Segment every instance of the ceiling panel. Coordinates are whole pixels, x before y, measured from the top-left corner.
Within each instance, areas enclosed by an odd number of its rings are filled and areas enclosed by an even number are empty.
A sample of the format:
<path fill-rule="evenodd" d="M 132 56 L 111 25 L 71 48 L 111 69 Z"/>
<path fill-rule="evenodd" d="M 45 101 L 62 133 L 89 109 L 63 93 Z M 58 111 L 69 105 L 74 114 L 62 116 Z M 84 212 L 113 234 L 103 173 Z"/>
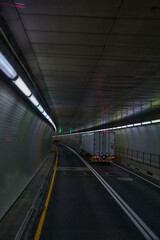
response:
<path fill-rule="evenodd" d="M 148 61 L 146 60 L 160 59 L 160 48 L 155 47 L 153 48 L 131 47 L 119 47 L 113 46 L 115 47 L 109 46 L 107 46 L 104 51 L 103 57 L 116 57 L 124 59 L 124 58 L 134 59 L 138 60 L 137 59 L 144 61 L 142 60 Z"/>
<path fill-rule="evenodd" d="M 61 55 L 62 54 L 66 54 L 82 55 L 95 56 L 99 55 L 102 50 L 102 47 L 84 46 L 65 45 L 47 44 L 32 44 L 32 46 L 34 50 L 35 53 L 55 54 Z"/>
<path fill-rule="evenodd" d="M 120 34 L 135 35 L 158 36 L 160 36 L 160 32 L 159 30 L 160 26 L 160 22 L 159 19 L 155 20 L 145 19 L 118 19 L 115 24 L 112 31 L 112 34 Z"/>
<path fill-rule="evenodd" d="M 160 36 L 155 36 L 147 35 L 149 36 L 143 35 L 128 35 L 124 34 L 124 35 L 117 34 L 113 34 L 112 36 L 111 34 L 108 40 L 108 46 L 123 47 L 132 47 L 137 48 L 135 47 L 142 48 L 155 48 L 156 45 L 158 49 L 159 48 Z"/>
<path fill-rule="evenodd" d="M 94 0 L 82 0 L 78 1 L 72 0 L 51 0 L 53 1 L 47 0 L 40 0 L 38 1 L 28 1 L 26 4 L 27 8 L 25 9 L 18 9 L 21 14 L 25 13 L 30 14 L 37 14 L 66 15 L 85 16 L 104 17 L 108 17 L 115 16 L 120 6 L 121 2 L 121 0 L 98 0 L 100 1 Z"/>
<path fill-rule="evenodd" d="M 71 71 L 80 72 L 84 72 L 88 71 L 89 72 L 93 71 L 95 67 L 93 66 L 82 66 L 76 65 L 78 66 L 69 65 L 65 66 L 67 65 L 48 65 L 40 64 L 40 67 L 42 71 Z"/>
<path fill-rule="evenodd" d="M 71 45 L 71 44 L 75 45 L 79 45 L 98 46 L 102 46 L 105 44 L 106 38 L 106 34 L 95 34 L 89 33 L 91 34 L 83 33 L 73 33 L 59 32 L 55 32 L 43 31 L 43 34 L 42 31 L 28 31 L 27 33 L 31 42 L 34 43 L 44 43 L 60 44 Z"/>
<path fill-rule="evenodd" d="M 160 1 L 158 0 L 138 0 L 130 1 L 126 0 L 125 3 L 124 5 L 123 3 L 121 10 L 119 14 L 119 17 L 126 18 L 130 18 L 147 19 L 160 19 L 159 11 L 160 7 Z"/>
<path fill-rule="evenodd" d="M 160 84 L 159 80 L 160 74 L 160 48 L 159 44 L 160 40 L 160 0 L 136 0 L 132 1 L 124 0 L 82 0 L 78 1 L 68 0 L 41 0 L 24 2 L 27 8 L 23 9 L 10 8 L 2 6 L 3 14 L 34 76 L 34 77 L 54 116 L 56 112 L 57 122 L 62 125 L 62 131 L 67 132 L 71 126 L 75 130 L 83 129 L 87 127 L 95 126 L 143 113 L 160 107 Z"/>
<path fill-rule="evenodd" d="M 92 73 L 93 72 L 79 72 L 73 71 L 75 72 L 71 71 L 61 71 L 57 73 L 56 71 L 43 71 L 44 80 L 47 77 L 53 77 L 57 76 L 62 78 L 62 76 L 65 82 L 66 77 L 77 78 L 82 77 L 80 78 L 85 78 L 86 82 L 90 77 L 91 79 Z"/>
<path fill-rule="evenodd" d="M 48 56 L 49 57 L 41 56 L 37 56 L 37 59 L 40 65 L 41 64 L 62 65 L 76 65 L 74 66 L 80 65 L 95 66 L 97 65 L 98 59 L 99 58 L 81 58 L 77 56 L 73 57 L 66 57 L 62 56 L 64 57 L 58 56 L 60 57 Z"/>
<path fill-rule="evenodd" d="M 79 33 L 92 33 L 92 34 L 96 33 L 105 34 L 109 33 L 110 30 L 112 26 L 114 19 L 97 18 L 79 17 L 71 17 L 73 16 L 67 17 L 60 16 L 42 15 L 31 15 L 29 16 L 25 14 L 21 16 L 24 26 L 27 31 L 48 31 L 63 32 L 67 32 L 74 33 L 72 32 Z"/>

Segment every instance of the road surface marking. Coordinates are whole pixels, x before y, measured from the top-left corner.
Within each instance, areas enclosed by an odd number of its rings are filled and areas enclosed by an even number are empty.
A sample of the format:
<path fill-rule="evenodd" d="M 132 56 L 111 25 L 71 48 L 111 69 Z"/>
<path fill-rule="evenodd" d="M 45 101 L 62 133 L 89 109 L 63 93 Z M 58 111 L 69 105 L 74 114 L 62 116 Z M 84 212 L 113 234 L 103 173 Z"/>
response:
<path fill-rule="evenodd" d="M 115 178 L 119 181 L 128 181 L 126 182 L 130 181 L 133 181 L 133 178 L 127 177 L 117 177 L 119 178 Z"/>
<path fill-rule="evenodd" d="M 41 216 L 38 226 L 34 239 L 35 240 L 39 240 L 43 225 L 45 219 L 46 213 L 48 206 L 52 190 L 55 177 L 57 165 L 58 159 L 58 149 L 56 146 L 56 161 L 53 174 L 50 186 L 46 200 L 44 206 Z"/>
<path fill-rule="evenodd" d="M 104 187 L 110 194 L 123 210 L 127 215 L 130 219 L 135 225 L 146 239 L 149 240 L 159 240 L 159 239 L 153 232 L 143 221 L 129 206 L 115 191 L 98 173 L 82 158 L 79 154 L 69 147 L 67 145 L 63 144 L 65 146 L 74 153 L 91 171 L 95 176 L 101 183 Z"/>
<path fill-rule="evenodd" d="M 158 188 L 160 188 L 160 186 L 159 186 L 156 184 L 155 184 L 148 180 L 142 177 L 135 173 L 134 173 L 127 169 L 123 167 L 118 165 L 119 164 L 113 163 L 112 164 L 132 174 L 140 178 L 153 185 L 157 187 Z"/>

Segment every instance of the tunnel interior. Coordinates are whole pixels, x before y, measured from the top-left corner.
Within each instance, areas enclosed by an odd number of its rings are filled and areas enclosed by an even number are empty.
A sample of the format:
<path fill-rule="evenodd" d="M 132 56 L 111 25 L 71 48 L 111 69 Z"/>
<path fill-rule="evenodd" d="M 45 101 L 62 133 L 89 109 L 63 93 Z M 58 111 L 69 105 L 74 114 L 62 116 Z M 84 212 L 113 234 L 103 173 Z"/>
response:
<path fill-rule="evenodd" d="M 41 170 L 52 154 L 56 155 L 55 145 L 57 141 L 68 145 L 79 153 L 82 151 L 82 135 L 103 132 L 115 134 L 114 143 L 114 152 L 121 162 L 133 166 L 160 181 L 160 83 L 159 79 L 160 55 L 159 47 L 160 37 L 160 2 L 156 0 L 137 0 L 133 1 L 121 0 L 82 0 L 78 1 L 68 0 L 50 0 L 29 1 L 21 0 L 19 4 L 12 0 L 0 2 L 0 135 L 0 220 L 1 222 L 32 181 Z M 49 170 L 54 166 L 48 165 Z"/>

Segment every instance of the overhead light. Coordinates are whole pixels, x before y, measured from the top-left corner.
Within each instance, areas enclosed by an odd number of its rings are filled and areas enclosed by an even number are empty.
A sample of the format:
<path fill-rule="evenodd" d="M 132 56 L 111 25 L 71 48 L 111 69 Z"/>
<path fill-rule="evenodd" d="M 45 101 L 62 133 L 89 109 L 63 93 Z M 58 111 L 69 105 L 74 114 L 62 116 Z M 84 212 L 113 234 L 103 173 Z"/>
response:
<path fill-rule="evenodd" d="M 135 123 L 134 126 L 140 126 L 142 124 L 140 123 Z"/>
<path fill-rule="evenodd" d="M 40 112 L 42 113 L 44 110 L 41 105 L 37 105 L 39 106 L 37 107 Z"/>
<path fill-rule="evenodd" d="M 46 117 L 47 115 L 48 114 L 44 111 L 42 114 Z"/>
<path fill-rule="evenodd" d="M 146 125 L 151 124 L 151 121 L 146 121 L 141 123 L 143 124 L 141 125 Z"/>
<path fill-rule="evenodd" d="M 35 95 L 31 95 L 29 98 L 29 99 L 36 107 L 40 104 L 39 103 L 35 97 L 33 96 Z"/>
<path fill-rule="evenodd" d="M 127 126 L 125 125 L 120 128 L 127 128 Z"/>
<path fill-rule="evenodd" d="M 160 121 L 160 119 L 155 119 L 157 120 L 153 120 L 150 122 L 155 123 L 159 123 Z"/>
<path fill-rule="evenodd" d="M 115 129 L 121 129 L 123 127 L 119 126 Z"/>
<path fill-rule="evenodd" d="M 47 114 L 39 103 L 38 101 L 31 92 L 30 90 L 25 83 L 21 78 L 19 75 L 17 79 L 17 73 L 12 66 L 5 57 L 2 53 L 1 51 L 0 53 L 0 70 L 8 77 L 13 80 L 13 82 L 25 96 L 29 97 L 28 98 L 38 109 L 50 122 L 54 127 L 56 132 L 57 129 L 56 126 L 51 119 Z"/>
<path fill-rule="evenodd" d="M 133 127 L 133 124 L 129 124 L 129 125 L 126 126 L 128 127 Z"/>
<path fill-rule="evenodd" d="M 53 126 L 55 130 L 56 133 L 57 130 L 56 125 L 54 123 L 48 115 L 46 113 L 46 117 Z M 43 113 L 42 112 L 42 114 L 43 114 Z"/>
<path fill-rule="evenodd" d="M 53 122 L 53 125 L 56 133 L 57 130 L 56 126 Z"/>
<path fill-rule="evenodd" d="M 27 86 L 21 78 L 22 77 L 18 77 L 15 81 L 14 79 L 13 82 L 19 89 L 22 93 L 28 97 L 31 95 L 31 92 Z"/>
<path fill-rule="evenodd" d="M 14 69 L 8 61 L 0 51 L 0 69 L 5 75 L 11 79 L 15 79 L 17 75 L 16 71 Z"/>

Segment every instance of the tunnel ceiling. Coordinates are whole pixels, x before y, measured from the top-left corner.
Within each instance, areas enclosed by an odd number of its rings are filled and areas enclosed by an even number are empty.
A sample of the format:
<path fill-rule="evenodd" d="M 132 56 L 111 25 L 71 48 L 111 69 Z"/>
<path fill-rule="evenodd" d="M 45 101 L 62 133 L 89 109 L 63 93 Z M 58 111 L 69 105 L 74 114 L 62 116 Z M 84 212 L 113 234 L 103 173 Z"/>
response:
<path fill-rule="evenodd" d="M 107 123 L 118 120 L 151 110 L 160 106 L 160 34 L 160 0 L 138 0 L 130 1 L 126 0 L 122 1 L 118 0 L 48 0 L 28 1 L 22 0 L 18 2 L 25 4 L 25 8 L 17 8 L 7 5 L 1 5 L 2 13 L 38 84 L 51 110 L 55 109 L 57 121 L 61 124 L 62 132 L 68 132 L 70 127 L 74 130 L 78 130 Z M 6 3 L 14 4 L 13 0 Z"/>

